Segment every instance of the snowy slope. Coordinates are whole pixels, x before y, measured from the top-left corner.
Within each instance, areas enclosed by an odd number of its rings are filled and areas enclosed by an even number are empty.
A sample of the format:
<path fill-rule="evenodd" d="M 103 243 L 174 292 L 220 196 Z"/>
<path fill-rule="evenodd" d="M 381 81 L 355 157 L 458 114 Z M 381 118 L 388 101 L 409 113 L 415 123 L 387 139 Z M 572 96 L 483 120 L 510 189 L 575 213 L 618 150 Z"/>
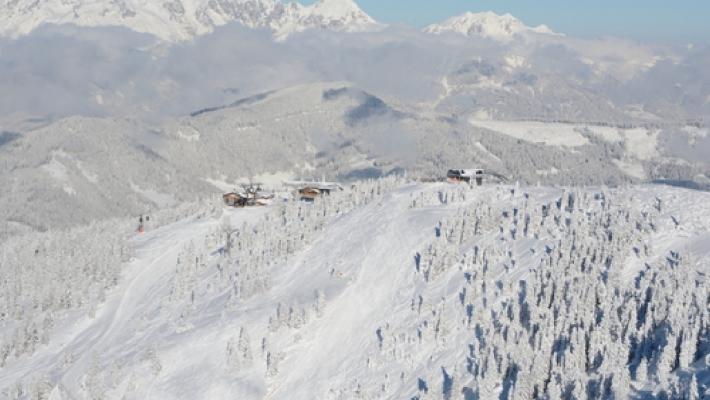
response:
<path fill-rule="evenodd" d="M 462 15 L 450 18 L 440 23 L 430 25 L 424 29 L 425 32 L 433 34 L 452 33 L 459 33 L 467 36 L 482 37 L 502 41 L 509 41 L 519 36 L 531 33 L 549 35 L 557 35 L 549 27 L 542 25 L 535 27 L 529 27 L 513 16 L 509 14 L 499 15 L 492 12 L 487 12 L 475 13 L 469 12 Z"/>
<path fill-rule="evenodd" d="M 232 22 L 238 22 L 250 28 L 265 28 L 273 31 L 276 39 L 284 39 L 292 33 L 310 29 L 325 29 L 350 32 L 377 29 L 378 24 L 351 0 L 321 0 L 310 7 L 294 2 L 285 4 L 278 0 L 181 0 L 159 1 L 123 0 L 103 1 L 71 0 L 47 0 L 43 1 L 21 0 L 0 3 L 0 35 L 15 37 L 27 34 L 43 24 L 72 24 L 89 27 L 114 26 L 125 27 L 138 32 L 153 34 L 161 39 L 169 41 L 184 41 L 210 32 L 216 27 Z"/>
<path fill-rule="evenodd" d="M 223 217 L 189 218 L 129 240 L 136 254 L 93 317 L 58 320 L 48 343 L 23 356 L 5 355 L 1 362 L 0 393 L 24 396 L 51 393 L 53 399 L 100 397 L 122 399 L 388 399 L 529 398 L 547 375 L 551 397 L 555 391 L 613 390 L 618 399 L 630 394 L 689 393 L 692 375 L 698 391 L 708 391 L 708 311 L 701 308 L 707 297 L 707 257 L 710 247 L 710 200 L 706 193 L 650 186 L 611 191 L 604 189 L 572 190 L 499 186 L 469 189 L 441 184 L 413 185 L 391 180 L 364 184 L 316 205 L 294 204 L 254 210 L 226 210 Z M 680 365 L 665 364 L 677 347 L 671 338 L 680 338 Z M 663 285 L 675 286 L 677 302 L 665 303 Z M 8 322 L 0 320 L 0 337 L 12 338 Z M 587 354 L 598 354 L 593 360 L 581 350 L 587 334 Z M 578 328 L 591 322 L 589 331 Z"/>

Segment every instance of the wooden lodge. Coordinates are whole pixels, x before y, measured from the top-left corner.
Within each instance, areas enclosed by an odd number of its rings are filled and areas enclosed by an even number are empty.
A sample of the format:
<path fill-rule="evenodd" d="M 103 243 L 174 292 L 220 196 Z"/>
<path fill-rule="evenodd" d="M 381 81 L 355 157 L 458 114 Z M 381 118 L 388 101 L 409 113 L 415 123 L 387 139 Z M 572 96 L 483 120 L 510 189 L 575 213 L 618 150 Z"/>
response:
<path fill-rule="evenodd" d="M 230 192 L 223 195 L 223 199 L 226 205 L 232 207 L 243 207 L 247 206 L 248 201 L 248 197 L 243 194 L 234 192 Z"/>
<path fill-rule="evenodd" d="M 453 183 L 470 183 L 475 182 L 477 186 L 481 186 L 483 183 L 484 173 L 484 169 L 450 169 L 447 173 L 447 181 Z"/>
<path fill-rule="evenodd" d="M 285 182 L 285 186 L 290 186 L 295 188 L 297 197 L 299 200 L 311 202 L 315 200 L 315 199 L 324 195 L 330 195 L 332 191 L 342 190 L 342 186 L 338 183 L 334 182 L 308 182 L 301 181 L 297 182 Z"/>
<path fill-rule="evenodd" d="M 311 187 L 305 187 L 298 189 L 298 195 L 300 200 L 307 201 L 313 201 L 322 195 L 331 193 L 329 191 L 323 190 L 317 188 Z"/>
<path fill-rule="evenodd" d="M 258 186 L 251 185 L 249 186 L 245 186 L 243 191 L 237 191 L 236 189 L 232 192 L 224 194 L 223 197 L 224 201 L 227 206 L 236 207 L 266 206 L 272 202 L 275 197 L 274 193 L 268 193 L 264 191 Z"/>

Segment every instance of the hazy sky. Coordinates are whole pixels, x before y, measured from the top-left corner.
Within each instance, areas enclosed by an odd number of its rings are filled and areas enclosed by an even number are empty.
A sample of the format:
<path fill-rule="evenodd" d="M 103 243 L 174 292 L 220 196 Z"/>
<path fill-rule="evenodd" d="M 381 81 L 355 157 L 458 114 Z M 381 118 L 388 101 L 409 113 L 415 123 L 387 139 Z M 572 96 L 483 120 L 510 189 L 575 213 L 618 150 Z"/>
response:
<path fill-rule="evenodd" d="M 468 11 L 474 12 L 491 10 L 500 13 L 510 13 L 519 18 L 529 25 L 546 24 L 556 31 L 576 36 L 620 36 L 641 39 L 679 41 L 710 41 L 710 0 L 494 0 L 355 0 L 365 11 L 379 21 L 389 23 L 404 23 L 420 27 Z M 302 3 L 311 4 L 318 0 L 301 0 Z"/>

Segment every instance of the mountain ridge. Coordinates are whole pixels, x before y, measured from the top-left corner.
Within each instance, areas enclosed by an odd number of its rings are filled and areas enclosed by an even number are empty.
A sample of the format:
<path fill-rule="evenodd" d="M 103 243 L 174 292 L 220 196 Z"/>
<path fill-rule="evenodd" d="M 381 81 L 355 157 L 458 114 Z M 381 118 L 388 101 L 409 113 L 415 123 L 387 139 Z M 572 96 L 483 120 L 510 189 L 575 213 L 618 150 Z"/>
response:
<path fill-rule="evenodd" d="M 500 15 L 490 11 L 477 13 L 468 12 L 461 15 L 452 17 L 440 23 L 436 23 L 428 26 L 423 31 L 433 34 L 457 33 L 469 36 L 477 36 L 502 41 L 510 41 L 520 35 L 530 34 L 561 35 L 555 32 L 545 25 L 541 25 L 534 27 L 527 26 L 522 21 L 508 13 Z"/>
<path fill-rule="evenodd" d="M 0 35 L 15 38 L 28 34 L 43 24 L 71 24 L 88 27 L 120 26 L 137 32 L 151 34 L 164 41 L 173 42 L 188 41 L 198 36 L 212 32 L 217 27 L 236 21 L 249 28 L 259 28 L 271 30 L 276 40 L 283 40 L 292 34 L 310 29 L 323 29 L 348 32 L 357 32 L 378 29 L 381 25 L 363 11 L 351 0 L 322 0 L 308 7 L 296 2 L 284 2 L 277 0 L 175 0 L 148 3 L 135 0 L 113 0 L 107 3 L 99 3 L 80 0 L 46 0 L 42 2 L 26 0 L 19 0 L 0 7 Z"/>
<path fill-rule="evenodd" d="M 6 167 L 0 175 L 0 186 L 13 188 L 0 198 L 0 209 L 6 211 L 5 220 L 39 231 L 112 217 L 141 214 L 233 188 L 238 182 L 255 181 L 279 187 L 284 180 L 314 177 L 346 182 L 407 172 L 410 177 L 433 179 L 444 175 L 448 167 L 474 165 L 517 182 L 551 184 L 617 185 L 658 180 L 693 180 L 705 186 L 710 180 L 706 162 L 680 159 L 665 139 L 682 131 L 683 127 L 594 125 L 586 123 L 532 122 L 484 119 L 482 113 L 453 118 L 448 110 L 423 109 L 344 82 L 322 82 L 266 92 L 226 104 L 196 111 L 190 116 L 153 124 L 138 119 L 70 117 L 35 128 L 5 126 L 7 140 L 0 148 L 0 157 Z M 691 130 L 677 140 L 692 141 Z M 704 131 L 696 130 L 699 142 Z M 6 228 L 12 234 L 17 225 Z"/>
<path fill-rule="evenodd" d="M 385 26 L 363 11 L 354 0 L 322 0 L 307 6 L 295 1 L 281 0 L 164 0 L 148 3 L 137 0 L 112 0 L 106 3 L 77 0 L 17 0 L 0 6 L 0 28 L 0 36 L 15 38 L 29 34 L 43 24 L 72 24 L 84 27 L 124 27 L 137 32 L 151 34 L 166 42 L 184 42 L 212 32 L 215 28 L 234 22 L 240 23 L 248 28 L 270 30 L 277 41 L 284 40 L 293 34 L 311 29 L 319 29 L 340 32 L 359 32 L 379 30 Z M 476 13 L 468 12 L 425 27 L 422 31 L 429 34 L 456 33 L 507 42 L 531 34 L 561 36 L 545 25 L 530 27 L 514 16 L 508 13 L 500 15 L 490 11 Z"/>

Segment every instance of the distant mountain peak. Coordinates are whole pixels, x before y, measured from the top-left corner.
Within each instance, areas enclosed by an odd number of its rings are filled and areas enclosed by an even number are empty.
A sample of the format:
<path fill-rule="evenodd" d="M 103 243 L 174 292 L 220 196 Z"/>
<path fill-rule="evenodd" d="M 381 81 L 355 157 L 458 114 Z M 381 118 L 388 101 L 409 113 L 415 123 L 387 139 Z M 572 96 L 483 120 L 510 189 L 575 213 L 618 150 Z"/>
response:
<path fill-rule="evenodd" d="M 238 22 L 250 28 L 266 28 L 271 30 L 277 39 L 284 39 L 293 33 L 313 29 L 353 32 L 378 29 L 379 25 L 352 0 L 322 0 L 308 7 L 296 2 L 285 3 L 280 0 L 158 0 L 149 2 L 142 0 L 112 0 L 101 2 L 85 0 L 16 0 L 9 2 L 0 3 L 0 35 L 14 37 L 28 34 L 42 24 L 73 24 L 86 27 L 119 26 L 139 32 L 152 34 L 165 41 L 184 41 L 212 31 L 217 27 L 232 22 Z"/>
<path fill-rule="evenodd" d="M 439 34 L 451 32 L 463 34 L 467 36 L 478 36 L 503 41 L 508 41 L 513 39 L 517 35 L 529 33 L 558 35 L 545 25 L 540 25 L 536 27 L 531 27 L 527 26 L 521 21 L 510 14 L 499 15 L 489 11 L 477 13 L 469 12 L 462 15 L 450 18 L 443 22 L 431 25 L 425 28 L 425 32 L 435 34 Z"/>
<path fill-rule="evenodd" d="M 302 6 L 297 3 L 289 3 L 293 6 L 298 6 L 300 11 L 295 19 L 297 23 L 290 21 L 286 22 L 282 26 L 275 30 L 277 39 L 286 37 L 292 33 L 310 29 L 323 29 L 346 32 L 359 32 L 379 29 L 380 25 L 371 17 L 367 14 L 352 0 L 321 0 L 310 6 Z"/>
<path fill-rule="evenodd" d="M 365 14 L 354 0 L 320 0 L 311 7 L 321 15 L 333 16 L 338 17 L 353 14 Z M 370 19 L 372 19 L 368 16 L 366 17 Z"/>

